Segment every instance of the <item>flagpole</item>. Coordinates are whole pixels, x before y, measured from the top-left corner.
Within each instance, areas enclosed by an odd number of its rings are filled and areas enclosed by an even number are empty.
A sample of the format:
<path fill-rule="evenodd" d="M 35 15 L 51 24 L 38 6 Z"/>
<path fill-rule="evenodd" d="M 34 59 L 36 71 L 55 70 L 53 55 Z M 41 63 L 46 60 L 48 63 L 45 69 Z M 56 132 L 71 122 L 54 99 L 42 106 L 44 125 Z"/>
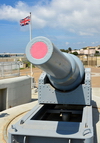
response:
<path fill-rule="evenodd" d="M 30 13 L 30 42 L 32 39 L 32 23 L 31 12 Z"/>
<path fill-rule="evenodd" d="M 29 23 L 30 27 L 30 42 L 32 39 L 32 23 L 31 12 L 30 13 L 30 25 Z M 33 84 L 32 79 L 32 74 L 33 76 L 32 67 L 32 62 L 30 65 L 31 78 L 31 89 L 32 87 L 32 82 Z"/>

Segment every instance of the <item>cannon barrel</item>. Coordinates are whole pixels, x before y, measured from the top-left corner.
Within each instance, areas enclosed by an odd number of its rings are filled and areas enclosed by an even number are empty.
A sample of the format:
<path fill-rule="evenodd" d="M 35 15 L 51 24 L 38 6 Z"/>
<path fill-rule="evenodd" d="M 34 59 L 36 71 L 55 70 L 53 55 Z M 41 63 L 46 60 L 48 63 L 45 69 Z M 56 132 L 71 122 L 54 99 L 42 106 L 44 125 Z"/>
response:
<path fill-rule="evenodd" d="M 79 58 L 71 54 L 64 53 L 62 52 L 54 46 L 54 45 L 48 38 L 44 37 L 37 37 L 33 39 L 28 43 L 28 44 L 26 48 L 26 56 L 29 61 L 33 64 L 37 66 L 46 72 L 49 79 L 52 85 L 57 89 L 65 91 L 69 90 L 73 90 L 75 88 L 82 82 L 84 75 L 84 68 L 82 63 Z"/>

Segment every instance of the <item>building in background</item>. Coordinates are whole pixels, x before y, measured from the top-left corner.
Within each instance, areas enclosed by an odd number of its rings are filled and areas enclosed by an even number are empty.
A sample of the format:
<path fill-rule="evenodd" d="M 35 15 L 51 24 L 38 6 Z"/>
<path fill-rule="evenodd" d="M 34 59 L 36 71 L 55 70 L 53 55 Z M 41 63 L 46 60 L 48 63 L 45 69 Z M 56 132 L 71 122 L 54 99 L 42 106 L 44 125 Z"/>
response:
<path fill-rule="evenodd" d="M 92 56 L 96 53 L 100 53 L 100 45 L 93 47 L 92 46 L 88 46 L 84 48 L 80 49 L 72 50 L 72 54 L 74 52 L 77 52 L 78 54 L 87 55 L 91 55 Z"/>

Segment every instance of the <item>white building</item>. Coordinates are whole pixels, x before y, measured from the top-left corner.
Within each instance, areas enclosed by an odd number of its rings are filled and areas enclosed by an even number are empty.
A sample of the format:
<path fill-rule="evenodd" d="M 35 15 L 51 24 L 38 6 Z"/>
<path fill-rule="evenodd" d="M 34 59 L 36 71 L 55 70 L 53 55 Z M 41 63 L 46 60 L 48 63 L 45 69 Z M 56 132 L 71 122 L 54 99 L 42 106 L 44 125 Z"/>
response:
<path fill-rule="evenodd" d="M 85 48 L 78 50 L 72 50 L 72 52 L 78 52 L 78 54 L 92 55 L 94 55 L 97 50 L 100 54 L 100 44 L 99 46 L 91 47 L 89 46 Z"/>

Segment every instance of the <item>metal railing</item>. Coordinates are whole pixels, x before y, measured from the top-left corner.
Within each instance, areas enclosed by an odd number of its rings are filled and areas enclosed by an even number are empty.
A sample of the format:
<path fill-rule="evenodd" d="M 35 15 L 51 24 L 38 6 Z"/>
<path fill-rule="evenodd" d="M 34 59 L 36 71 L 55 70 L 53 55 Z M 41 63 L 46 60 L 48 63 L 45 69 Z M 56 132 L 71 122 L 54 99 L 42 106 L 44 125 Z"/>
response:
<path fill-rule="evenodd" d="M 15 62 L 1 62 L 0 65 L 0 78 L 3 78 L 16 76 L 20 76 L 20 67 L 19 63 Z"/>
<path fill-rule="evenodd" d="M 83 63 L 84 65 L 93 66 L 100 66 L 100 56 L 96 56 L 84 55 L 78 55 L 78 56 Z"/>

